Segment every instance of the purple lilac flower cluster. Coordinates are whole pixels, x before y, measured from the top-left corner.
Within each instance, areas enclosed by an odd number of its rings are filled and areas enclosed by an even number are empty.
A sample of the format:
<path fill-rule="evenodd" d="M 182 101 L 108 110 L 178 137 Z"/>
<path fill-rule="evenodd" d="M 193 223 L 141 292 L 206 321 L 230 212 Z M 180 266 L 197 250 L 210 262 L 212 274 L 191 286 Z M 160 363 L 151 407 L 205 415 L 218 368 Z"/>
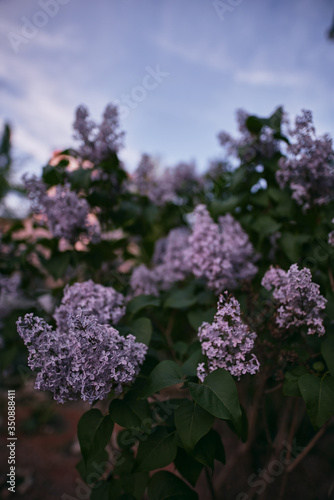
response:
<path fill-rule="evenodd" d="M 58 328 L 62 329 L 66 328 L 68 316 L 69 314 L 74 315 L 78 308 L 82 309 L 86 315 L 94 315 L 101 324 L 117 324 L 120 319 L 124 316 L 125 312 L 124 299 L 123 295 L 117 292 L 111 287 L 105 287 L 99 284 L 94 283 L 91 279 L 81 283 L 75 283 L 74 285 L 65 287 L 61 305 L 55 310 L 54 317 L 57 323 Z"/>
<path fill-rule="evenodd" d="M 132 185 L 136 192 L 143 196 L 147 196 L 155 205 L 161 206 L 165 204 L 176 200 L 181 189 L 187 189 L 196 184 L 200 184 L 201 180 L 197 175 L 193 164 L 181 163 L 173 168 L 168 168 L 160 175 L 158 175 L 156 165 L 153 159 L 145 153 L 142 157 L 138 167 L 134 173 L 132 180 Z"/>
<path fill-rule="evenodd" d="M 58 402 L 62 403 L 66 400 L 75 400 L 81 398 L 90 402 L 105 398 L 111 390 L 120 393 L 125 385 L 134 381 L 145 358 L 147 346 L 136 341 L 134 335 L 121 336 L 118 331 L 107 323 L 118 321 L 124 312 L 121 296 L 111 288 L 106 288 L 90 282 L 80 283 L 66 289 L 62 303 L 54 315 L 57 325 L 55 330 L 42 319 L 29 314 L 17 320 L 17 329 L 29 351 L 28 363 L 32 370 L 39 370 L 36 380 L 35 389 L 50 390 Z"/>
<path fill-rule="evenodd" d="M 277 302 L 278 306 L 277 311 L 276 322 L 279 327 L 288 331 L 293 331 L 303 327 L 307 327 L 307 334 L 317 334 L 319 337 L 325 333 L 321 311 L 325 309 L 327 300 L 320 294 L 319 285 L 312 282 L 312 276 L 309 268 L 303 268 L 299 270 L 297 264 L 293 264 L 287 272 L 278 267 L 271 266 L 262 279 L 262 285 L 268 290 L 274 288 L 273 293 L 273 297 Z"/>
<path fill-rule="evenodd" d="M 184 251 L 187 246 L 189 233 L 186 228 L 177 228 L 170 231 L 167 237 L 159 239 L 156 243 L 153 258 L 153 265 L 151 269 L 147 268 L 145 265 L 141 265 L 134 269 L 130 281 L 130 297 L 136 296 L 142 294 L 150 294 L 158 296 L 160 291 L 169 289 L 173 283 L 184 279 L 187 274 L 186 264 L 184 258 Z"/>
<path fill-rule="evenodd" d="M 141 295 L 151 295 L 158 296 L 159 294 L 158 284 L 154 270 L 155 269 L 149 269 L 146 265 L 142 264 L 134 268 L 131 275 L 130 280 L 130 291 L 128 296 L 128 300 L 130 300 L 136 296 Z"/>
<path fill-rule="evenodd" d="M 331 231 L 329 234 L 328 239 L 328 243 L 333 246 L 334 246 L 334 231 Z M 334 223 L 334 218 L 332 221 L 333 225 Z"/>
<path fill-rule="evenodd" d="M 264 126 L 261 131 L 260 137 L 256 136 L 249 131 L 246 126 L 246 121 L 249 115 L 244 109 L 238 109 L 236 115 L 238 125 L 238 129 L 241 134 L 240 138 L 235 139 L 229 134 L 225 132 L 220 132 L 218 135 L 219 142 L 226 150 L 227 154 L 235 157 L 240 156 L 243 161 L 250 161 L 255 157 L 257 153 L 267 158 L 271 158 L 279 148 L 279 142 L 273 138 L 274 131 L 270 127 Z"/>
<path fill-rule="evenodd" d="M 119 120 L 117 107 L 111 104 L 106 107 L 103 116 L 103 120 L 99 126 L 89 118 L 89 113 L 86 107 L 82 105 L 77 108 L 75 121 L 73 125 L 75 132 L 75 139 L 82 141 L 79 149 L 79 153 L 82 158 L 90 160 L 94 164 L 98 164 L 108 157 L 113 152 L 117 152 L 123 144 L 124 132 L 118 132 Z"/>
<path fill-rule="evenodd" d="M 10 276 L 7 276 L 0 274 L 0 305 L 4 302 L 8 302 L 8 303 L 14 299 L 15 300 L 18 296 L 20 283 L 21 283 L 20 274 L 16 273 Z"/>
<path fill-rule="evenodd" d="M 253 348 L 256 335 L 254 332 L 250 332 L 249 327 L 242 321 L 239 302 L 225 291 L 219 298 L 216 315 L 212 324 L 204 322 L 199 329 L 198 334 L 203 354 L 207 357 L 207 363 L 198 363 L 197 376 L 203 382 L 207 374 L 219 368 L 227 370 L 234 376 L 239 377 L 245 373 L 255 374 L 258 370 L 260 365 L 256 356 L 249 353 Z"/>
<path fill-rule="evenodd" d="M 302 114 L 296 118 L 295 125 L 295 129 L 290 131 L 291 136 L 296 138 L 296 142 L 287 147 L 288 158 L 281 158 L 279 162 L 279 169 L 276 174 L 277 180 L 281 188 L 289 186 L 293 193 L 292 196 L 298 204 L 302 206 L 304 211 L 308 209 L 313 205 L 322 205 L 327 203 L 332 199 L 334 186 L 334 170 L 333 165 L 334 159 L 334 155 L 331 138 L 327 135 L 318 138 L 316 135 L 311 111 L 306 110 L 302 110 Z"/>
<path fill-rule="evenodd" d="M 83 198 L 79 198 L 77 194 L 71 190 L 69 184 L 56 186 L 54 196 L 49 196 L 46 185 L 34 175 L 29 177 L 26 173 L 23 178 L 25 188 L 31 201 L 32 210 L 37 214 L 41 214 L 43 222 L 47 224 L 53 235 L 57 238 L 64 238 L 70 241 L 75 240 L 79 234 L 85 234 L 93 241 L 98 241 L 100 236 L 100 229 L 96 223 L 93 224 L 88 221 L 89 207 L 87 201 Z"/>
<path fill-rule="evenodd" d="M 0 327 L 2 327 L 2 320 L 8 316 L 17 303 L 19 296 L 19 290 L 21 282 L 21 276 L 17 273 L 13 274 L 10 276 L 6 276 L 0 273 Z"/>
<path fill-rule="evenodd" d="M 194 220 L 192 231 L 188 241 L 188 246 L 185 252 L 184 258 L 188 268 L 196 277 L 205 277 L 209 288 L 219 293 L 226 289 L 235 289 L 239 285 L 241 281 L 249 280 L 257 273 L 257 268 L 254 264 L 255 256 L 253 247 L 249 240 L 248 236 L 243 230 L 240 224 L 229 214 L 219 218 L 218 224 L 213 221 L 205 205 L 198 205 L 193 212 Z"/>

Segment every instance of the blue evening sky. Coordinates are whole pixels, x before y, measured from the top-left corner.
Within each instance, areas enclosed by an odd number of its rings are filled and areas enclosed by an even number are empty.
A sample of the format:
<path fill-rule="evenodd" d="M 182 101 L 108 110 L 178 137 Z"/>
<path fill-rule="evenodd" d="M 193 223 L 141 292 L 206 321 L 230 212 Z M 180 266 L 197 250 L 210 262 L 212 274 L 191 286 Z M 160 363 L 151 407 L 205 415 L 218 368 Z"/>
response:
<path fill-rule="evenodd" d="M 99 121 L 105 105 L 110 102 L 122 102 L 122 128 L 126 131 L 125 146 L 121 156 L 132 171 L 143 151 L 159 157 L 168 167 L 180 161 L 196 160 L 199 170 L 205 170 L 209 160 L 223 154 L 217 140 L 217 133 L 223 130 L 236 133 L 235 112 L 238 107 L 265 117 L 282 104 L 292 117 L 303 108 L 312 109 L 318 133 L 333 133 L 334 127 L 333 105 L 334 45 L 325 35 L 331 25 L 334 8 L 333 0 L 226 0 L 215 3 L 221 7 L 219 16 L 213 0 L 48 0 L 0 0 L 0 14 L 1 58 L 0 62 L 1 122 L 9 120 L 14 127 L 14 143 L 19 152 L 31 155 L 28 168 L 38 171 L 54 150 L 74 145 L 72 127 L 75 108 L 82 103 L 87 105 L 94 119 Z M 161 74 L 154 80 L 149 74 L 158 70 Z"/>

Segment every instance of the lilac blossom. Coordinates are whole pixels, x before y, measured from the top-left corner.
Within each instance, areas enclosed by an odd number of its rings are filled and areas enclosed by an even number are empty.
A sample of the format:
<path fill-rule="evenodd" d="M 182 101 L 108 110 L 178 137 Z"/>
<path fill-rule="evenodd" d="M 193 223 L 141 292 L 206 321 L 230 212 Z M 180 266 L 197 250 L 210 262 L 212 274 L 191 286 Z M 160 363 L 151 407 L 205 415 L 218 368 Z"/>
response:
<path fill-rule="evenodd" d="M 20 293 L 21 278 L 19 274 L 15 273 L 9 276 L 4 275 L 0 273 L 0 329 L 3 325 L 2 320 L 7 317 L 12 310 L 18 305 L 18 301 Z"/>
<path fill-rule="evenodd" d="M 82 105 L 77 108 L 75 121 L 73 125 L 75 132 L 75 139 L 82 141 L 78 151 L 82 158 L 90 160 L 94 164 L 98 164 L 107 158 L 110 154 L 118 151 L 122 145 L 124 132 L 118 132 L 119 124 L 118 110 L 116 106 L 109 104 L 106 108 L 103 115 L 103 120 L 99 126 L 89 118 L 89 113 L 86 107 Z"/>
<path fill-rule="evenodd" d="M 173 184 L 172 176 L 168 174 L 162 177 L 157 175 L 155 162 L 149 155 L 144 154 L 133 176 L 132 182 L 135 189 L 140 195 L 148 197 L 151 201 L 153 203 L 159 206 L 164 205 L 165 203 L 173 201 L 175 197 L 174 182 Z"/>
<path fill-rule="evenodd" d="M 133 335 L 122 337 L 116 329 L 110 326 L 100 324 L 97 317 L 93 315 L 86 316 L 83 311 L 77 310 L 77 314 L 68 316 L 66 327 L 54 330 L 42 319 L 29 314 L 17 320 L 17 329 L 29 351 L 28 364 L 32 370 L 39 370 L 34 388 L 41 390 L 51 390 L 57 403 L 63 403 L 67 400 L 76 400 L 80 398 L 90 403 L 107 397 L 112 390 L 117 394 L 121 393 L 125 385 L 132 383 L 140 371 L 140 366 L 144 361 L 147 350 L 147 346 L 136 341 Z"/>
<path fill-rule="evenodd" d="M 311 111 L 306 110 L 302 110 L 302 114 L 296 118 L 294 130 L 290 131 L 291 136 L 295 138 L 297 142 L 290 144 L 287 148 L 287 157 L 279 160 L 279 169 L 276 174 L 277 181 L 281 188 L 289 186 L 292 191 L 292 196 L 298 204 L 302 206 L 304 211 L 315 205 L 323 205 L 329 202 L 333 198 L 334 180 L 334 171 L 333 167 L 334 157 L 331 138 L 327 135 L 317 137 L 316 135 Z"/>
<path fill-rule="evenodd" d="M 184 252 L 187 246 L 188 242 L 189 231 L 185 228 L 180 227 L 170 231 L 167 237 L 157 240 L 152 261 L 153 264 L 151 269 L 144 265 L 141 265 L 135 268 L 130 279 L 131 297 L 142 294 L 149 294 L 158 296 L 160 291 L 168 290 L 175 282 L 183 280 L 187 274 L 186 264 L 184 258 Z"/>
<path fill-rule="evenodd" d="M 188 244 L 189 231 L 185 228 L 177 228 L 170 231 L 166 238 L 163 238 L 157 241 L 153 258 L 153 262 L 155 263 L 155 271 L 157 276 L 159 290 L 168 290 L 175 282 L 184 280 L 187 274 L 185 258 L 185 250 Z"/>
<path fill-rule="evenodd" d="M 268 290 L 274 288 L 273 293 L 273 297 L 277 302 L 276 324 L 283 329 L 292 331 L 306 326 L 308 335 L 317 334 L 319 337 L 325 333 L 321 313 L 325 309 L 327 300 L 320 293 L 320 289 L 319 285 L 312 282 L 312 276 L 309 268 L 303 268 L 299 270 L 297 264 L 293 264 L 287 272 L 279 268 L 271 267 L 265 274 L 262 280 L 262 285 Z"/>
<path fill-rule="evenodd" d="M 328 236 L 328 243 L 333 246 L 334 246 L 334 231 L 331 231 Z M 332 221 L 333 225 L 334 223 L 334 218 Z"/>
<path fill-rule="evenodd" d="M 200 186 L 202 181 L 197 175 L 194 164 L 180 163 L 174 167 L 165 169 L 162 173 L 157 173 L 157 166 L 153 159 L 148 155 L 144 153 L 132 179 L 132 186 L 141 196 L 146 196 L 156 205 L 161 206 L 169 202 L 176 202 L 180 194 L 182 194 L 182 190 L 188 190 L 195 185 Z"/>
<path fill-rule="evenodd" d="M 188 241 L 188 246 L 185 251 L 184 260 L 187 264 L 188 269 L 197 277 L 202 277 L 206 278 L 209 288 L 219 293 L 226 289 L 236 289 L 242 281 L 251 279 L 257 273 L 257 268 L 254 264 L 255 257 L 254 250 L 249 240 L 248 236 L 243 230 L 240 224 L 229 214 L 219 218 L 218 224 L 213 221 L 205 205 L 198 205 L 193 212 L 194 220 L 192 231 Z"/>
<path fill-rule="evenodd" d="M 130 280 L 130 290 L 129 294 L 128 299 L 129 300 L 138 295 L 151 295 L 158 296 L 159 294 L 158 283 L 157 276 L 154 269 L 149 269 L 146 265 L 142 264 L 134 268 L 131 275 Z"/>
<path fill-rule="evenodd" d="M 207 363 L 198 363 L 197 374 L 198 378 L 203 382 L 207 374 L 219 368 L 227 370 L 234 376 L 239 377 L 247 373 L 254 374 L 259 370 L 259 362 L 256 356 L 249 353 L 253 349 L 256 336 L 255 332 L 250 332 L 249 327 L 242 321 L 241 316 L 240 305 L 237 300 L 225 291 L 219 298 L 216 315 L 212 324 L 204 322 L 199 329 L 198 336 L 201 343 L 202 352 L 207 358 Z"/>
<path fill-rule="evenodd" d="M 18 298 L 19 292 L 19 287 L 21 282 L 21 278 L 19 274 L 15 272 L 15 274 L 8 276 L 0 274 L 0 304 L 7 302 L 9 303 Z"/>
<path fill-rule="evenodd" d="M 43 222 L 47 224 L 54 237 L 59 238 L 64 238 L 70 241 L 75 240 L 79 234 L 85 234 L 93 241 L 97 241 L 100 236 L 100 229 L 96 223 L 91 224 L 88 220 L 89 208 L 87 201 L 83 198 L 79 198 L 77 194 L 70 189 L 70 185 L 66 184 L 65 186 L 57 185 L 53 197 L 48 194 L 46 185 L 35 176 L 28 177 L 26 173 L 23 177 L 25 188 L 31 201 L 33 211 L 37 214 L 40 214 Z"/>
<path fill-rule="evenodd" d="M 123 295 L 117 292 L 111 287 L 105 287 L 99 284 L 94 283 L 91 279 L 81 283 L 75 283 L 74 285 L 65 287 L 61 305 L 55 310 L 54 317 L 57 323 L 58 328 L 63 329 L 66 327 L 68 315 L 74 315 L 79 307 L 82 309 L 86 315 L 94 315 L 100 324 L 117 324 L 120 319 L 124 316 L 125 312 L 124 299 Z"/>
<path fill-rule="evenodd" d="M 246 126 L 246 119 L 250 116 L 244 109 L 237 109 L 236 116 L 238 124 L 238 129 L 241 134 L 240 138 L 235 139 L 229 134 L 225 132 L 220 132 L 218 135 L 219 143 L 225 148 L 228 155 L 236 157 L 240 156 L 241 159 L 247 162 L 253 160 L 258 153 L 270 159 L 279 149 L 279 142 L 273 138 L 274 132 L 269 126 L 263 126 L 259 137 L 248 130 Z"/>

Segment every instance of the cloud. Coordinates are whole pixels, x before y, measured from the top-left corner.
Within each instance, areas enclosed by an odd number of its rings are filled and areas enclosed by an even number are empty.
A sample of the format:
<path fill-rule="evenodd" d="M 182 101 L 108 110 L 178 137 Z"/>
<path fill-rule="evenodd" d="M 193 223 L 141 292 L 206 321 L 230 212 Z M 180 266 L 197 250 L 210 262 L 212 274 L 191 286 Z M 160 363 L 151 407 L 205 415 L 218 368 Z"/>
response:
<path fill-rule="evenodd" d="M 281 87 L 290 86 L 302 86 L 306 80 L 306 76 L 299 72 L 292 73 L 273 71 L 265 69 L 250 69 L 248 70 L 237 71 L 234 76 L 235 80 L 238 82 L 247 83 L 251 85 L 277 86 Z"/>

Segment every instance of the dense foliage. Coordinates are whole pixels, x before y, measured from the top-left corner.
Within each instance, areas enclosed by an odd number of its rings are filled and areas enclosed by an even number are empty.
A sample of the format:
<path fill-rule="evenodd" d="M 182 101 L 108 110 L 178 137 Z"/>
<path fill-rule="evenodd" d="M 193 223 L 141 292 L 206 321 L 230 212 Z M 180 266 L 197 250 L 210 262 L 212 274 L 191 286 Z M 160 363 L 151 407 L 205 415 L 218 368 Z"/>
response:
<path fill-rule="evenodd" d="M 284 464 L 284 478 L 312 448 L 307 443 L 323 433 L 334 413 L 334 280 L 333 276 L 334 154 L 330 137 L 317 137 L 309 110 L 301 113 L 292 129 L 281 107 L 268 118 L 261 118 L 238 112 L 240 137 L 236 139 L 225 133 L 218 134 L 226 156 L 212 163 L 206 173 L 199 175 L 193 165 L 183 163 L 160 172 L 153 158 L 144 154 L 136 171 L 130 176 L 117 156 L 124 136 L 118 129 L 117 109 L 108 105 L 100 126 L 91 121 L 83 105 L 78 110 L 74 126 L 79 146 L 56 154 L 43 169 L 42 178 L 26 175 L 23 182 L 33 210 L 27 219 L 2 219 L 0 257 L 1 368 L 3 377 L 18 370 L 26 377 L 24 341 L 29 353 L 28 364 L 36 373 L 36 389 L 50 390 L 58 402 L 82 398 L 93 405 L 79 420 L 78 433 L 82 456 L 77 470 L 91 489 L 91 499 L 186 499 L 198 499 L 197 486 L 200 477 L 206 477 L 213 498 L 220 498 L 237 465 L 251 455 L 255 468 L 280 456 L 287 442 L 291 449 L 296 437 L 303 451 L 294 459 L 288 450 Z M 239 472 L 239 484 L 233 485 L 234 498 L 252 498 L 258 486 Z M 0 158 L 9 158 L 8 129 L 1 144 Z M 235 436 L 234 451 L 225 456 L 223 441 Z M 6 180 L 8 161 L 3 161 L 0 174 Z M 210 480 L 214 467 L 221 472 Z"/>

